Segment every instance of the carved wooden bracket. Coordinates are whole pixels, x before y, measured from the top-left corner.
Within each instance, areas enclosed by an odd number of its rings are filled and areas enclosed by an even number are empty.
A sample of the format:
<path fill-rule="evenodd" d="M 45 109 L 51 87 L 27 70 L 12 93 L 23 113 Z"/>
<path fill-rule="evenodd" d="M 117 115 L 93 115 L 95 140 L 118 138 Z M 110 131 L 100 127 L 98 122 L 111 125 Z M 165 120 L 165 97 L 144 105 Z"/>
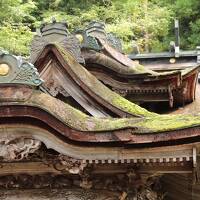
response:
<path fill-rule="evenodd" d="M 62 173 L 66 173 L 67 172 L 71 174 L 81 174 L 86 167 L 88 165 L 85 163 L 82 162 L 84 161 L 76 159 L 68 157 L 68 156 L 63 155 L 59 155 L 57 160 L 55 164 L 54 165 L 55 169 L 62 172 Z"/>
<path fill-rule="evenodd" d="M 30 138 L 20 137 L 16 137 L 12 136 L 14 137 L 1 137 L 0 140 L 0 156 L 3 161 L 16 161 L 25 160 L 28 156 L 36 151 L 40 148 L 41 144 L 41 142 L 37 140 Z"/>

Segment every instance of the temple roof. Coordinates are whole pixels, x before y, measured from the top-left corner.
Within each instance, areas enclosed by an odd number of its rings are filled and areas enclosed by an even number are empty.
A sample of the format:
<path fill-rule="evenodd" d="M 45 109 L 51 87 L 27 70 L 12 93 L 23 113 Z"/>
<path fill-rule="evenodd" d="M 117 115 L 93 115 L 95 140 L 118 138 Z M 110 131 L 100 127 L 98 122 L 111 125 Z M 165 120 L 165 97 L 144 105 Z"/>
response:
<path fill-rule="evenodd" d="M 153 114 L 135 104 L 132 103 L 112 91 L 103 84 L 94 76 L 90 73 L 72 57 L 72 55 L 59 46 L 54 44 L 48 44 L 43 50 L 38 57 L 34 64 L 38 67 L 39 72 L 45 67 L 44 62 L 44 58 L 46 58 L 51 52 L 56 56 L 58 61 L 61 65 L 65 72 L 62 76 L 70 76 L 73 81 L 81 87 L 82 91 L 84 91 L 96 101 L 103 105 L 108 109 L 120 116 L 135 116 L 142 117 L 146 112 L 146 115 L 151 115 Z"/>
<path fill-rule="evenodd" d="M 200 114 L 193 111 L 200 111 L 198 102 L 186 106 L 184 111 L 179 114 L 169 114 L 161 115 L 150 111 L 128 100 L 115 92 L 114 88 L 120 87 L 124 92 L 130 91 L 134 100 L 138 92 L 144 99 L 144 94 L 154 100 L 159 95 L 165 95 L 170 102 L 176 101 L 192 102 L 195 98 L 196 83 L 199 65 L 195 65 L 184 70 L 179 70 L 161 73 L 150 70 L 123 55 L 119 50 L 115 40 L 104 31 L 104 24 L 93 22 L 88 26 L 86 30 L 77 32 L 79 34 L 84 33 L 86 43 L 81 45 L 74 35 L 68 33 L 67 24 L 54 22 L 44 25 L 40 28 L 41 34 L 34 39 L 32 46 L 31 60 L 33 64 L 26 62 L 20 57 L 14 56 L 6 52 L 0 51 L 0 159 L 0 188 L 44 188 L 48 186 L 53 187 L 81 187 L 87 189 L 108 189 L 114 191 L 124 191 L 119 199 L 125 199 L 129 191 L 132 196 L 141 191 L 142 187 L 146 189 L 149 195 L 148 183 L 152 187 L 157 184 L 157 180 L 150 180 L 159 175 L 173 173 L 193 174 L 194 181 L 198 181 L 199 173 L 200 133 Z"/>
<path fill-rule="evenodd" d="M 159 72 L 164 71 L 178 70 L 182 70 L 186 68 L 192 67 L 198 64 L 199 62 L 199 47 L 198 47 L 194 50 L 179 50 L 181 51 L 175 54 L 175 52 L 170 52 L 150 53 L 130 54 L 129 53 L 128 57 L 133 60 L 137 60 L 143 65 L 149 69 L 154 70 Z"/>
<path fill-rule="evenodd" d="M 42 92 L 26 88 L 24 95 L 23 90 L 24 92 L 23 86 L 20 93 L 20 87 L 13 85 L 9 86 L 0 85 L 2 87 L 1 106 L 14 106 L 18 105 L 23 108 L 26 107 L 26 109 L 21 109 L 22 113 L 27 111 L 30 107 L 37 108 L 43 112 L 47 112 L 70 128 L 79 132 L 91 132 L 98 135 L 98 132 L 105 132 L 105 138 L 109 131 L 113 132 L 117 131 L 126 133 L 131 136 L 129 137 L 130 142 L 133 135 L 144 134 L 161 134 L 165 131 L 167 135 L 171 131 L 178 131 L 190 128 L 199 127 L 200 123 L 200 117 L 198 114 L 194 115 L 159 115 L 148 111 L 126 100 L 121 96 L 116 94 L 110 90 L 101 83 L 78 63 L 75 60 L 68 52 L 63 51 L 63 49 L 54 45 L 47 45 L 41 56 L 43 57 L 45 53 L 52 51 L 56 52 L 59 57 L 61 62 L 65 62 L 73 74 L 76 75 L 79 80 L 100 98 L 100 97 L 106 102 L 126 112 L 130 113 L 134 116 L 138 116 L 140 118 L 132 118 L 128 119 L 124 118 L 119 119 L 109 118 L 96 118 L 88 116 L 65 103 L 47 94 L 42 93 Z M 4 102 L 7 98 L 10 101 L 4 104 Z M 27 76 L 27 82 L 31 77 Z M 11 94 L 6 92 L 12 90 Z M 25 112 L 23 116 L 28 116 Z M 39 113 L 36 117 L 40 118 Z M 8 56 L 12 59 L 14 56 Z M 191 134 L 188 130 L 189 136 Z M 16 98 L 16 93 L 18 94 Z M 29 84 L 23 83 L 27 85 Z"/>
<path fill-rule="evenodd" d="M 89 116 L 85 114 L 65 103 L 49 95 L 39 91 L 27 89 L 26 93 L 27 91 L 28 98 L 24 100 L 24 96 L 19 96 L 12 99 L 12 95 L 9 100 L 9 102 L 5 105 L 12 105 L 11 102 L 15 102 L 13 105 L 28 106 L 35 107 L 49 113 L 61 121 L 66 125 L 70 127 L 75 130 L 83 132 L 102 132 L 120 130 L 125 129 L 129 132 L 134 135 L 141 134 L 149 134 L 156 133 L 158 134 L 164 132 L 169 133 L 169 131 L 177 131 L 182 129 L 196 127 L 200 125 L 200 114 L 186 115 L 164 115 L 152 114 L 152 116 L 148 116 L 148 115 L 144 118 L 123 118 L 119 119 L 115 118 L 96 118 Z M 13 91 L 14 94 L 17 91 Z M 4 95 L 3 99 L 6 97 Z M 134 130 L 127 130 L 132 129 Z"/>
<path fill-rule="evenodd" d="M 119 41 L 119 39 L 110 40 L 106 32 L 102 23 L 92 22 L 83 30 L 77 30 L 72 36 L 75 40 L 71 40 L 66 33 L 66 35 L 60 34 L 60 37 L 64 38 L 62 41 L 54 38 L 60 38 L 52 34 L 53 39 L 51 39 L 45 35 L 40 36 L 39 40 L 35 39 L 33 40 L 32 47 L 31 62 L 35 63 L 44 46 L 53 42 L 60 48 L 71 53 L 71 55 L 75 57 L 78 62 L 77 55 L 81 56 L 84 60 L 84 67 L 98 79 L 114 91 L 132 101 L 137 103 L 152 102 L 168 102 L 170 107 L 174 107 L 174 105 L 180 105 L 184 103 L 188 103 L 193 101 L 195 97 L 195 81 L 199 69 L 199 65 L 195 65 L 185 71 L 175 70 L 169 72 L 159 73 L 144 67 L 137 62 L 131 60 L 121 53 L 116 45 Z M 79 102 L 88 112 L 94 116 L 109 116 L 110 114 L 90 99 L 90 105 L 95 104 L 96 108 L 86 105 L 82 105 L 88 103 Z M 59 31 L 57 31 L 57 27 L 61 26 L 65 26 L 65 24 L 59 23 L 55 22 L 43 26 L 43 28 L 48 27 L 45 29 L 50 30 L 55 34 L 59 35 Z M 121 116 L 125 115 L 115 111 L 114 113 Z M 75 38 L 78 38 L 80 43 L 78 44 Z M 46 44 L 42 42 L 42 40 L 46 40 Z M 49 59 L 44 56 L 43 59 Z M 184 94 L 182 87 L 184 87 Z M 76 100 L 77 102 L 77 98 L 73 97 Z M 175 95 L 179 93 L 181 95 Z M 74 53 L 75 50 L 76 56 Z M 60 62 L 58 58 L 58 62 Z M 65 87 L 64 91 L 66 91 Z M 105 105 L 104 101 L 103 105 Z"/>
<path fill-rule="evenodd" d="M 175 52 L 162 52 L 158 53 L 149 53 L 133 54 L 129 54 L 128 56 L 129 58 L 134 60 L 141 59 L 145 59 L 149 58 L 153 59 L 158 58 L 167 58 L 176 57 L 175 54 Z M 197 57 L 198 53 L 198 51 L 196 50 L 187 50 L 183 51 L 184 50 L 180 51 L 177 57 Z"/>
<path fill-rule="evenodd" d="M 13 162 L 20 158 L 23 163 L 26 156 L 45 147 L 45 152 L 52 150 L 51 157 L 53 164 L 49 165 L 46 170 L 55 173 L 55 169 L 59 171 L 58 164 L 65 168 L 61 173 L 66 171 L 71 175 L 77 175 L 82 172 L 80 168 L 90 163 L 94 170 L 102 170 L 103 174 L 110 167 L 115 167 L 121 170 L 131 165 L 143 167 L 145 172 L 151 169 L 155 171 L 154 167 L 160 164 L 160 171 L 166 174 L 169 170 L 174 170 L 176 166 L 181 167 L 176 171 L 187 170 L 190 174 L 193 166 L 196 170 L 196 163 L 198 147 L 200 142 L 200 114 L 168 115 L 160 115 L 149 111 L 127 100 L 114 92 L 102 83 L 83 66 L 77 60 L 71 53 L 58 44 L 46 44 L 34 60 L 34 65 L 25 65 L 24 68 L 28 70 L 30 66 L 37 68 L 38 72 L 36 77 L 41 83 L 37 85 L 28 84 L 33 80 L 29 73 L 24 73 L 25 82 L 13 82 L 7 79 L 12 71 L 7 71 L 6 76 L 4 66 L 1 70 L 1 64 L 9 64 L 4 62 L 2 55 L 0 59 L 0 132 L 2 144 L 7 148 L 11 148 L 10 152 L 7 150 L 0 153 L 4 160 Z M 72 97 L 83 106 L 84 110 L 72 105 L 66 99 L 70 96 Z M 193 68 L 182 74 L 178 72 L 180 76 L 186 77 L 197 68 Z M 8 60 L 14 59 L 19 62 L 21 58 L 6 54 Z M 38 161 L 37 161 L 34 173 L 40 172 Z M 21 151 L 21 143 L 28 147 L 28 150 Z M 14 149 L 9 142 L 14 140 L 16 144 Z M 13 70 L 15 65 L 12 61 L 9 65 Z M 59 91 L 64 97 L 59 99 Z M 25 166 L 29 164 L 31 160 L 28 160 Z M 58 160 L 64 156 L 65 160 Z M 166 73 L 170 76 L 174 73 Z M 27 140 L 30 144 L 26 145 Z M 44 160 L 42 156 L 40 160 Z"/>

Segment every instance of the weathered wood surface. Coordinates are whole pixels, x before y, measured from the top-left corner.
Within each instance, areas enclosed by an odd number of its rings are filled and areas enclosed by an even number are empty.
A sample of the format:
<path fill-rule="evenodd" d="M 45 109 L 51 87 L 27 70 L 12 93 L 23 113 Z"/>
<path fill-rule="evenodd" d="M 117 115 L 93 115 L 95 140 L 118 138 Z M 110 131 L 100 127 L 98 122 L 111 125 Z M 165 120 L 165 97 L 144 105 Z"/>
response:
<path fill-rule="evenodd" d="M 170 174 L 168 175 L 164 175 L 162 178 L 162 183 L 164 188 L 166 192 L 165 195 L 166 193 L 165 199 L 168 200 L 193 200 L 192 197 L 192 183 L 191 185 L 192 179 L 192 175 L 184 174 Z"/>
<path fill-rule="evenodd" d="M 102 117 L 109 116 L 105 111 L 102 106 L 98 104 L 90 97 L 68 76 L 65 73 L 61 68 L 60 70 L 60 66 L 55 59 L 51 59 L 44 67 L 40 73 L 40 77 L 46 82 L 42 85 L 51 95 L 56 97 L 59 94 L 61 94 L 66 97 L 66 98 L 70 96 L 79 104 L 89 113 L 94 116 L 98 117 Z"/>
<path fill-rule="evenodd" d="M 200 84 L 198 83 L 197 82 L 196 89 L 196 96 L 195 101 L 189 104 L 185 105 L 184 106 L 184 107 L 179 108 L 169 113 L 172 114 L 195 114 L 200 113 Z"/>
<path fill-rule="evenodd" d="M 177 71 L 161 73 L 157 73 L 150 70 L 142 66 L 139 67 L 139 65 L 131 68 L 129 62 L 129 69 L 127 64 L 127 68 L 118 61 L 116 57 L 110 57 L 106 54 L 84 50 L 82 54 L 83 54 L 86 63 L 85 67 L 94 75 L 106 85 L 116 92 L 120 94 L 130 100 L 134 102 L 152 102 L 159 101 L 157 102 L 168 101 L 171 108 L 176 104 L 181 105 L 185 103 L 192 102 L 195 96 L 194 92 L 196 83 L 197 74 L 199 69 L 198 65 L 189 68 L 181 73 L 181 70 Z M 125 60 L 128 59 L 123 55 L 118 52 Z M 107 50 L 112 52 L 110 48 Z M 115 50 L 112 51 L 116 52 Z M 148 75 L 151 74 L 151 76 Z"/>
<path fill-rule="evenodd" d="M 51 189 L 39 189 L 35 190 L 0 190 L 0 200 L 118 200 L 120 195 L 115 192 L 110 192 L 110 193 L 106 191 L 87 191 L 79 189 Z"/>

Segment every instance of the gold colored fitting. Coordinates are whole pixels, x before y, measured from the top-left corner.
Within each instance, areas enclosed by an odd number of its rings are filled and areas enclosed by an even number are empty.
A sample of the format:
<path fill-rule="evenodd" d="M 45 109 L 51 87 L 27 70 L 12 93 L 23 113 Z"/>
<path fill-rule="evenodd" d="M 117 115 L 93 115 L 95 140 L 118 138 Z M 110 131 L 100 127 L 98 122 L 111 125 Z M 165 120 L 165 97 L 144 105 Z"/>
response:
<path fill-rule="evenodd" d="M 170 58 L 169 62 L 172 64 L 174 64 L 176 61 L 176 59 L 174 58 Z"/>
<path fill-rule="evenodd" d="M 83 36 L 81 34 L 77 34 L 75 35 L 76 37 L 79 41 L 81 44 L 83 41 Z"/>
<path fill-rule="evenodd" d="M 8 65 L 4 63 L 3 63 L 1 64 L 0 65 L 0 76 L 6 76 L 9 72 L 10 69 L 9 65 Z"/>

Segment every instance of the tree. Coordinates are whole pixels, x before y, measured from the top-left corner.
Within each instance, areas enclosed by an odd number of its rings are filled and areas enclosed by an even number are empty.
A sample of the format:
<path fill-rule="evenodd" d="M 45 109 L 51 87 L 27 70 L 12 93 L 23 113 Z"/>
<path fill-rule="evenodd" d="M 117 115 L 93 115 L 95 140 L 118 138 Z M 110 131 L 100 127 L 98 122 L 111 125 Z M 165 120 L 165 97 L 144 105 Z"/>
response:
<path fill-rule="evenodd" d="M 30 31 L 35 31 L 36 27 L 39 27 L 42 21 L 49 22 L 53 16 L 59 21 L 66 21 L 69 25 L 69 30 L 74 32 L 74 29 L 81 28 L 87 25 L 92 20 L 102 21 L 106 23 L 106 27 L 107 31 L 113 32 L 122 40 L 124 51 L 128 53 L 132 50 L 132 44 L 136 42 L 139 46 L 141 51 L 162 51 L 168 49 L 169 41 L 173 39 L 174 35 L 174 25 L 173 20 L 175 17 L 180 20 L 181 40 L 182 48 L 193 48 L 200 43 L 200 28 L 199 24 L 200 12 L 199 14 L 200 4 L 199 0 L 192 0 L 188 1 L 184 0 L 159 0 L 161 1 L 153 0 L 98 0 L 100 1 L 92 0 L 0 0 L 1 13 L 0 14 L 0 22 L 1 26 L 0 31 L 0 35 L 3 37 L 5 31 L 8 37 L 14 40 L 18 33 L 20 40 L 24 34 L 24 43 L 17 41 L 22 47 L 15 51 L 22 54 L 27 54 L 29 46 L 27 45 L 27 41 L 31 41 L 32 35 Z M 12 51 L 14 50 L 13 46 L 1 39 L 0 40 L 0 46 Z M 25 31 L 16 31 L 17 27 Z M 15 34 L 11 34 L 13 30 Z"/>

